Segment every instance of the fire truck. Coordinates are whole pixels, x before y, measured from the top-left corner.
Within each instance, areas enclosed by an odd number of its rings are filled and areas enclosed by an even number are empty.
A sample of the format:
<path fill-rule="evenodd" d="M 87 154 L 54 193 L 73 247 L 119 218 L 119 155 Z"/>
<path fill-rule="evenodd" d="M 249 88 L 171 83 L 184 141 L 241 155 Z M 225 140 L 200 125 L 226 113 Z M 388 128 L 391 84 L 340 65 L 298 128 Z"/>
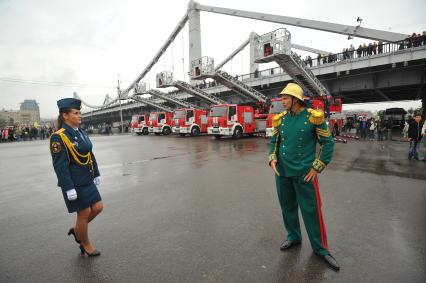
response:
<path fill-rule="evenodd" d="M 285 110 L 281 99 L 279 98 L 273 98 L 275 99 L 271 99 L 271 104 L 269 108 L 269 112 L 267 117 L 266 130 L 266 137 L 271 137 L 272 135 L 273 130 L 272 121 L 274 116 L 281 113 Z"/>
<path fill-rule="evenodd" d="M 138 135 L 148 135 L 148 122 L 147 115 L 141 114 L 137 114 L 132 116 L 131 125 L 131 130 L 132 132 L 137 134 Z"/>
<path fill-rule="evenodd" d="M 275 62 L 297 83 L 303 88 L 305 95 L 312 99 L 307 104 L 315 109 L 321 109 L 325 112 L 329 128 L 333 135 L 337 136 L 343 127 L 344 119 L 342 112 L 342 104 L 340 98 L 334 98 L 320 81 L 316 77 L 296 52 L 291 51 L 291 33 L 284 28 L 282 28 L 260 36 L 256 38 L 255 54 L 255 63 L 264 63 Z M 269 135 L 271 130 L 267 130 Z"/>
<path fill-rule="evenodd" d="M 233 104 L 223 104 L 221 105 L 215 105 L 210 108 L 208 126 L 207 130 L 209 135 L 213 135 L 217 138 L 224 136 L 231 136 L 234 138 L 241 138 L 244 134 L 251 135 L 257 133 L 261 133 L 265 132 L 266 128 L 267 114 L 260 113 L 252 106 L 248 106 Z"/>
<path fill-rule="evenodd" d="M 173 111 L 165 112 L 167 111 L 163 111 L 161 112 L 151 112 L 149 115 L 149 125 L 148 132 L 157 135 L 163 134 L 164 135 L 168 135 L 172 132 L 171 123 L 173 115 Z"/>
<path fill-rule="evenodd" d="M 207 112 L 206 110 L 197 109 L 193 108 L 181 108 L 175 110 L 173 114 L 172 125 L 172 132 L 178 134 L 182 136 L 189 134 L 192 136 L 197 136 L 202 133 L 207 133 L 207 127 L 208 123 Z"/>
<path fill-rule="evenodd" d="M 231 136 L 235 138 L 239 138 L 244 135 L 252 135 L 256 133 L 264 133 L 266 129 L 267 110 L 270 100 L 264 95 L 258 91 L 252 88 L 237 78 L 232 76 L 224 71 L 214 68 L 214 59 L 206 56 L 191 62 L 191 67 L 190 74 L 192 79 L 203 79 L 208 78 L 213 79 L 218 83 L 223 85 L 233 91 L 241 97 L 245 98 L 247 102 L 240 104 L 231 104 L 224 101 L 216 101 L 215 105 L 211 106 L 209 114 L 207 132 L 209 135 L 213 135 L 217 138 L 224 136 Z"/>

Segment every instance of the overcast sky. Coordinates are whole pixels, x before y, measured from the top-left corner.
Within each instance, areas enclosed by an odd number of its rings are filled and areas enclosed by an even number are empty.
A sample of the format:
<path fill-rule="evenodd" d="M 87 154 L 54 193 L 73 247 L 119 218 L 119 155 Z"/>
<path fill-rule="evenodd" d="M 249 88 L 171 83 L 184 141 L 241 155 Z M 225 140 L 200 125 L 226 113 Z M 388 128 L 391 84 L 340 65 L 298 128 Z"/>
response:
<path fill-rule="evenodd" d="M 94 105 L 101 105 L 106 94 L 116 95 L 117 78 L 120 73 L 122 87 L 126 88 L 146 66 L 185 13 L 188 0 L 160 1 L 119 0 L 75 0 L 71 1 L 59 0 L 0 0 L 0 108 L 17 109 L 24 99 L 35 99 L 39 102 L 42 119 L 57 116 L 56 100 L 65 97 L 71 97 L 74 90 L 86 101 Z M 423 31 L 426 27 L 425 12 L 426 0 L 386 1 L 310 1 L 302 0 L 294 1 L 272 0 L 265 1 L 199 0 L 201 4 L 261 12 L 354 25 L 358 16 L 364 19 L 362 26 L 408 34 Z M 283 26 L 282 25 L 201 12 L 202 54 L 215 58 L 216 63 L 223 59 L 246 39 L 251 31 L 262 34 Z M 367 41 L 362 39 L 347 40 L 346 36 L 288 26 L 293 42 L 337 53 L 352 43 L 356 46 Z M 151 86 L 156 72 L 173 69 L 177 78 L 182 79 L 183 73 L 188 71 L 188 32 L 186 27 L 163 58 L 158 63 L 146 80 Z M 248 49 L 223 68 L 234 74 L 248 73 Z M 388 107 L 418 107 L 418 101 L 392 104 L 357 105 L 345 108 L 381 109 Z M 55 82 L 56 86 L 46 85 L 40 82 Z"/>

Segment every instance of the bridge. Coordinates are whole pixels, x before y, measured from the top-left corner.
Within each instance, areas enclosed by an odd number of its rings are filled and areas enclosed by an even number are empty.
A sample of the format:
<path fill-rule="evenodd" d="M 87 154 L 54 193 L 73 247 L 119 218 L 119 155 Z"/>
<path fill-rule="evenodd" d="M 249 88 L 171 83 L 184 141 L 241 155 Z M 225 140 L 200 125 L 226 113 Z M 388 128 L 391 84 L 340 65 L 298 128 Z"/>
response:
<path fill-rule="evenodd" d="M 344 104 L 388 101 L 421 100 L 425 112 L 426 90 L 425 84 L 426 68 L 426 45 L 412 46 L 405 38 L 404 34 L 365 28 L 359 26 L 351 26 L 290 17 L 201 5 L 191 0 L 184 15 L 160 49 L 141 73 L 126 89 L 119 90 L 115 99 L 107 96 L 101 105 L 95 106 L 87 103 L 75 93 L 83 102 L 83 123 L 88 124 L 95 124 L 119 122 L 121 118 L 127 122 L 133 114 L 146 113 L 156 109 L 172 109 L 178 106 L 189 105 L 193 107 L 205 108 L 212 104 L 228 102 L 243 103 L 250 101 L 265 101 L 276 96 L 286 83 L 292 81 L 291 76 L 279 66 L 273 68 L 262 70 L 259 64 L 260 36 L 254 32 L 224 60 L 214 67 L 214 58 L 202 57 L 200 19 L 201 12 L 216 13 L 282 24 L 288 26 L 295 26 L 340 34 L 350 37 L 360 37 L 379 41 L 379 46 L 370 54 L 358 54 L 356 50 L 344 53 L 332 54 L 330 52 L 311 47 L 304 46 L 291 42 L 293 61 L 315 77 L 324 88 L 322 92 L 329 93 L 335 97 L 341 97 Z M 156 75 L 157 89 L 146 90 L 146 81 L 159 60 L 164 59 L 164 55 L 188 23 L 189 77 L 174 79 L 174 74 L 168 71 L 164 71 Z M 251 73 L 232 75 L 225 72 L 221 68 L 246 48 L 250 48 L 249 64 Z M 297 55 L 298 49 L 312 54 L 312 60 L 304 61 Z M 317 53 L 322 58 L 316 58 Z"/>

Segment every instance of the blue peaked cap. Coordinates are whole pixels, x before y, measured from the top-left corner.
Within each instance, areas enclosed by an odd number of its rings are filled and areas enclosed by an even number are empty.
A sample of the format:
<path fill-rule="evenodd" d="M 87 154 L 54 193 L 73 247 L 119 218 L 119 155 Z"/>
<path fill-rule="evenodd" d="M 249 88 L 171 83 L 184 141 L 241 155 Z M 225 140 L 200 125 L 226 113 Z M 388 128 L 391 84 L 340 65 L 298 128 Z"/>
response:
<path fill-rule="evenodd" d="M 59 109 L 76 109 L 80 110 L 81 108 L 81 100 L 73 98 L 65 98 L 57 101 L 57 105 Z"/>

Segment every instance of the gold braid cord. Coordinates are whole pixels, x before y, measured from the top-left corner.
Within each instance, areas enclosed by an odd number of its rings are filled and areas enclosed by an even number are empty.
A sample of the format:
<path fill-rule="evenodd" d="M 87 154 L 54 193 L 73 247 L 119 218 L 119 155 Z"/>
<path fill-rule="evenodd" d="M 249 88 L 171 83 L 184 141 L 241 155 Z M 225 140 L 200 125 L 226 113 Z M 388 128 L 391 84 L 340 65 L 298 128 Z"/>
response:
<path fill-rule="evenodd" d="M 90 164 L 90 165 L 92 169 L 92 174 L 94 174 L 93 166 L 93 162 L 91 152 L 86 153 L 88 154 L 83 154 L 79 153 L 75 147 L 64 133 L 65 129 L 62 129 L 56 132 L 59 135 L 63 142 L 66 148 L 68 153 L 70 153 L 74 161 L 78 164 L 82 166 L 84 166 Z"/>

